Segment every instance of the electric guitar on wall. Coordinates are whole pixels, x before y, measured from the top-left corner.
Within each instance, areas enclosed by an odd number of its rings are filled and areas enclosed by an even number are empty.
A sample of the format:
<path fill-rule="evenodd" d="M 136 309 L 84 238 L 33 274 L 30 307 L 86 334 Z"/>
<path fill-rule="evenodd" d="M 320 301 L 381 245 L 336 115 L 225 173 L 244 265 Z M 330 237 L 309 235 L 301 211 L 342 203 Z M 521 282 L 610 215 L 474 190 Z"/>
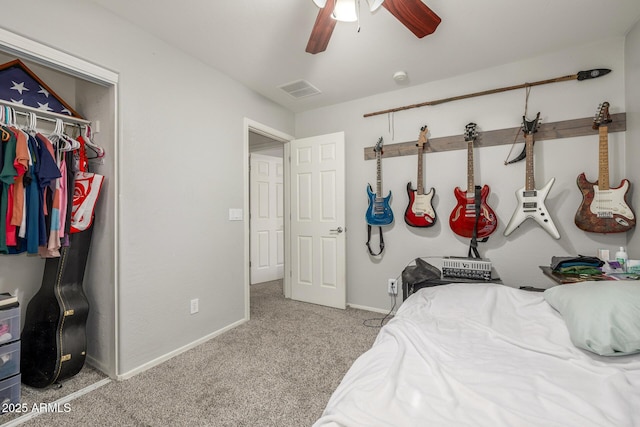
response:
<path fill-rule="evenodd" d="M 413 189 L 410 181 L 407 185 L 407 191 L 409 198 L 409 203 L 405 212 L 405 222 L 409 225 L 415 227 L 429 227 L 434 225 L 436 221 L 436 214 L 432 204 L 432 199 L 436 192 L 432 187 L 427 194 L 424 193 L 423 180 L 423 158 L 424 146 L 427 141 L 426 136 L 428 129 L 426 125 L 421 128 L 417 144 L 418 148 L 418 162 L 417 185 L 417 190 Z"/>
<path fill-rule="evenodd" d="M 530 218 L 535 220 L 546 232 L 556 239 L 560 239 L 560 235 L 555 225 L 544 204 L 546 198 L 556 178 L 551 178 L 547 184 L 541 189 L 537 190 L 535 186 L 533 160 L 533 150 L 534 140 L 533 135 L 537 130 L 540 114 L 539 112 L 533 121 L 528 121 L 523 116 L 523 130 L 525 134 L 526 167 L 525 180 L 525 187 L 515 192 L 518 204 L 504 232 L 504 236 L 508 236 L 526 220 Z"/>
<path fill-rule="evenodd" d="M 373 193 L 370 183 L 367 187 L 367 192 L 369 200 L 369 204 L 366 214 L 366 223 L 372 226 L 377 226 L 388 225 L 392 223 L 394 219 L 392 211 L 389 204 L 391 196 L 391 190 L 386 197 L 382 196 L 381 160 L 383 140 L 381 136 L 374 148 L 376 154 L 377 166 L 377 178 L 376 193 Z"/>
<path fill-rule="evenodd" d="M 599 171 L 598 180 L 594 183 L 588 182 L 584 172 L 577 177 L 577 184 L 583 195 L 583 200 L 575 216 L 575 224 L 584 231 L 602 233 L 611 233 L 626 232 L 635 226 L 635 216 L 628 202 L 628 194 L 630 183 L 626 178 L 622 180 L 620 186 L 613 188 L 609 186 L 608 132 L 607 124 L 611 122 L 608 102 L 603 102 L 598 108 L 592 127 L 599 130 Z"/>
<path fill-rule="evenodd" d="M 486 185 L 476 188 L 474 184 L 474 172 L 473 145 L 478 135 L 475 123 L 469 123 L 465 128 L 465 133 L 464 138 L 467 143 L 467 187 L 466 192 L 457 187 L 453 190 L 457 201 L 457 204 L 450 215 L 449 222 L 451 229 L 459 236 L 471 238 L 475 229 L 477 238 L 483 238 L 488 236 L 496 230 L 497 226 L 497 218 L 494 212 L 486 202 L 491 189 Z M 476 189 L 480 190 L 479 195 L 479 200 L 476 201 Z"/>

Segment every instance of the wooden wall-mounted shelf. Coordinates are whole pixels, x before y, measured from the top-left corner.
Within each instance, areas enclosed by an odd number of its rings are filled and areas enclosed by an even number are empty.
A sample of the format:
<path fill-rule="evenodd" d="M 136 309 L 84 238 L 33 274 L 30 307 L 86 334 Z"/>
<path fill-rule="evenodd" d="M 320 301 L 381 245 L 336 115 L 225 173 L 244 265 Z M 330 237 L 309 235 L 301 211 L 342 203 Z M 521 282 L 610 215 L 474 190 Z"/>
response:
<path fill-rule="evenodd" d="M 550 123 L 542 123 L 533 137 L 536 141 L 593 135 L 598 135 L 598 130 L 592 128 L 593 117 L 575 119 Z M 521 127 L 512 128 L 489 131 L 480 131 L 474 143 L 474 147 L 483 147 L 512 144 Z M 424 152 L 439 152 L 466 149 L 467 145 L 463 134 L 459 135 L 429 139 L 424 148 Z M 408 142 L 383 145 L 383 158 L 418 154 L 417 140 Z M 617 113 L 611 115 L 612 122 L 608 124 L 608 132 L 620 132 L 626 130 L 626 113 Z M 376 154 L 373 146 L 364 148 L 364 160 L 376 160 Z M 524 137 L 521 131 L 515 143 L 524 142 Z"/>

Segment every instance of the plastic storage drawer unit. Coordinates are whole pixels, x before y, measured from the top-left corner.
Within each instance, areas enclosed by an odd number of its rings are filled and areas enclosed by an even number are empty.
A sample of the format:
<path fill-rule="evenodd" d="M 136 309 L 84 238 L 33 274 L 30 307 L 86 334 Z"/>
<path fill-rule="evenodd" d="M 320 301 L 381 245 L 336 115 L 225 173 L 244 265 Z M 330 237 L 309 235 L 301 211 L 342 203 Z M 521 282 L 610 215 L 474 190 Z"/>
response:
<path fill-rule="evenodd" d="M 10 309 L 0 310 L 0 344 L 5 344 L 20 339 L 20 307 L 16 307 Z"/>
<path fill-rule="evenodd" d="M 12 405 L 20 405 L 21 381 L 21 375 L 19 374 L 1 381 L 0 382 L 0 408 L 2 413 L 9 412 L 13 412 Z"/>
<path fill-rule="evenodd" d="M 1 380 L 14 375 L 20 372 L 20 342 L 17 341 L 12 343 L 0 346 L 0 380 Z"/>

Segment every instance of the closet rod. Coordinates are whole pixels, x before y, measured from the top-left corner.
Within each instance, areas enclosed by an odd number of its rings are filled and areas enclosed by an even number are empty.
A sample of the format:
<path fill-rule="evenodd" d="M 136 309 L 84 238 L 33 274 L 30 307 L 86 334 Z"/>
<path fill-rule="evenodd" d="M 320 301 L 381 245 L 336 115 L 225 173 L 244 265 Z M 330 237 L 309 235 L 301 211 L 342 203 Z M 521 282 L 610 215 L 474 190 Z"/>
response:
<path fill-rule="evenodd" d="M 21 113 L 26 114 L 30 112 L 36 113 L 39 119 L 48 121 L 55 122 L 56 119 L 60 119 L 67 124 L 81 124 L 90 125 L 91 121 L 80 118 L 57 113 L 47 111 L 23 105 L 0 99 L 0 104 L 8 106 L 14 109 L 17 113 Z"/>

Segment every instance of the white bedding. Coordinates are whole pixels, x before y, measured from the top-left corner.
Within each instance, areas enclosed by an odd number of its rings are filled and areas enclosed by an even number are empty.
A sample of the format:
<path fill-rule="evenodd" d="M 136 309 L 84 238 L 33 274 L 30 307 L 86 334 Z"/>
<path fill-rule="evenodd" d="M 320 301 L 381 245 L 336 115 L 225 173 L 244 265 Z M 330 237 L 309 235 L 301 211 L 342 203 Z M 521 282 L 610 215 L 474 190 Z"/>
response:
<path fill-rule="evenodd" d="M 453 284 L 422 289 L 406 300 L 391 321 L 382 328 L 372 348 L 355 361 L 330 399 L 321 417 L 313 426 L 491 426 L 556 426 L 560 427 L 613 426 L 640 426 L 640 356 L 602 357 L 576 348 L 571 342 L 563 319 L 544 299 L 541 293 L 524 291 L 496 284 Z"/>

